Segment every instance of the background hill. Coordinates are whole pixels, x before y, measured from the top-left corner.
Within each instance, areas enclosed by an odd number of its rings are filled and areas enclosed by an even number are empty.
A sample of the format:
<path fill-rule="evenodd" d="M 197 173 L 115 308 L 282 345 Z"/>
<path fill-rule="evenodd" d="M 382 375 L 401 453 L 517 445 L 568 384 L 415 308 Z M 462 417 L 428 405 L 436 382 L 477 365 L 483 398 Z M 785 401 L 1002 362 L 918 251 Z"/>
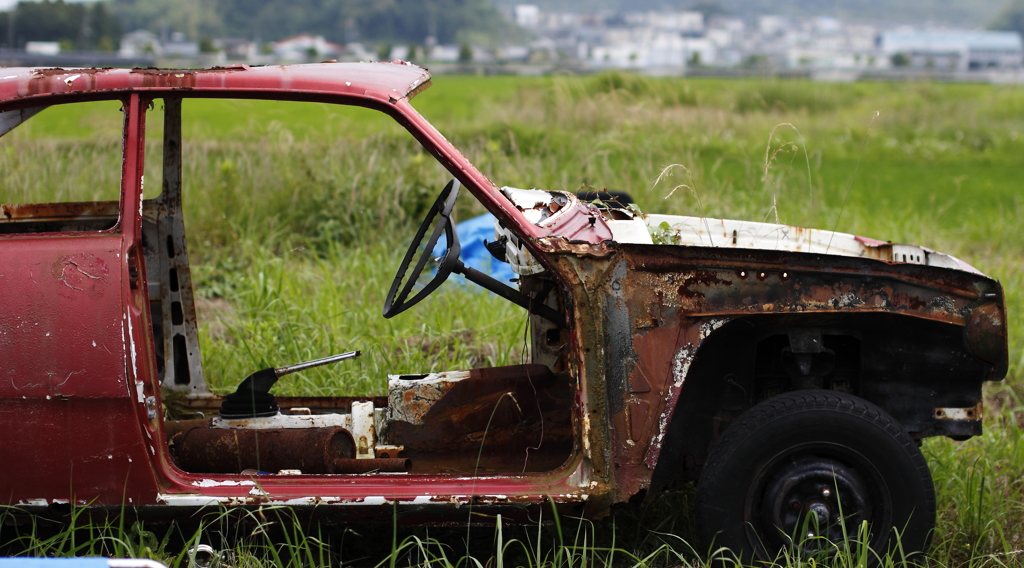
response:
<path fill-rule="evenodd" d="M 156 32 L 183 32 L 191 39 L 235 37 L 266 42 L 279 40 L 302 32 L 316 34 L 338 43 L 361 41 L 377 47 L 400 43 L 425 44 L 431 36 L 438 43 L 462 43 L 485 44 L 525 40 L 529 35 L 512 23 L 506 14 L 516 3 L 533 2 L 546 11 L 630 11 L 696 9 L 709 14 L 721 13 L 744 17 L 768 14 L 803 16 L 833 16 L 844 20 L 948 25 L 959 27 L 986 27 L 1024 31 L 1024 0 L 973 0 L 969 3 L 952 0 L 108 0 L 104 2 L 22 1 L 15 6 L 15 26 L 9 26 L 9 12 L 0 12 L 0 44 L 22 46 L 27 40 L 60 41 L 64 48 L 114 50 L 123 32 L 144 28 Z"/>
<path fill-rule="evenodd" d="M 849 20 L 864 20 L 918 23 L 928 22 L 969 27 L 982 27 L 990 23 L 1003 6 L 1007 4 L 1007 0 L 972 0 L 968 2 L 960 0 L 720 0 L 716 1 L 698 0 L 528 0 L 545 10 L 562 11 L 626 10 L 635 11 L 643 10 L 700 8 L 705 9 L 717 7 L 732 15 L 745 16 L 760 14 L 779 14 L 797 16 L 820 16 L 827 15 Z M 500 7 L 507 8 L 527 0 L 495 0 Z"/>
<path fill-rule="evenodd" d="M 474 40 L 482 36 L 497 39 L 505 39 L 516 34 L 515 28 L 490 0 L 113 0 L 110 10 L 121 19 L 126 30 L 146 28 L 156 31 L 165 26 L 172 30 L 185 32 L 189 37 L 235 37 L 273 41 L 303 32 L 317 34 L 336 42 L 359 41 L 424 43 L 428 36 L 434 36 L 439 43 Z"/>

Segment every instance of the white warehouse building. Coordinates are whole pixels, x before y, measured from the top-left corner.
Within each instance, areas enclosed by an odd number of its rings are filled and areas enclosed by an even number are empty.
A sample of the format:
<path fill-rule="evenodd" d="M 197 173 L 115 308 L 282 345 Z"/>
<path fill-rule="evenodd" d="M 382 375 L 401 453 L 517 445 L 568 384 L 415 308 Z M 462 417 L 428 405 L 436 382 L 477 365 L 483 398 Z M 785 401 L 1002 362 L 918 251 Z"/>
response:
<path fill-rule="evenodd" d="M 1020 69 L 1024 60 L 1024 48 L 1020 34 L 1016 32 L 955 30 L 930 31 L 891 31 L 882 33 L 878 40 L 881 51 L 891 58 L 899 54 L 905 57 L 905 63 L 912 68 L 933 68 L 938 70 L 961 71 L 987 69 Z"/>

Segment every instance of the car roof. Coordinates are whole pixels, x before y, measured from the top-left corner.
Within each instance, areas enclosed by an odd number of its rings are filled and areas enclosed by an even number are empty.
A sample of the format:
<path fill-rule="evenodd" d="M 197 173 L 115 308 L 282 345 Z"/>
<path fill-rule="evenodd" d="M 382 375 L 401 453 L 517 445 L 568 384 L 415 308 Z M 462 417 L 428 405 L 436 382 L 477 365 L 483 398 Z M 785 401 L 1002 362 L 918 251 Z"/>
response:
<path fill-rule="evenodd" d="M 426 69 L 404 62 L 329 63 L 259 66 L 236 65 L 206 69 L 186 69 L 8 68 L 0 69 L 0 105 L 17 101 L 39 103 L 51 98 L 53 103 L 69 101 L 59 99 L 95 99 L 132 91 L 179 92 L 184 96 L 221 96 L 263 98 L 266 94 L 276 98 L 330 96 L 343 96 L 389 102 L 411 97 L 429 85 L 430 75 Z"/>

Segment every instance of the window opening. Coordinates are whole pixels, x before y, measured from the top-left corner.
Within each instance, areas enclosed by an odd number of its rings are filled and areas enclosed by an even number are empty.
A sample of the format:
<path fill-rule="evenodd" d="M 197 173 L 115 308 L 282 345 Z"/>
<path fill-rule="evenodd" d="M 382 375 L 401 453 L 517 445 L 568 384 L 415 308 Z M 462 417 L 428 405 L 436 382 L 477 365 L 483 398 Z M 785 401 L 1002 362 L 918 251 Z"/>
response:
<path fill-rule="evenodd" d="M 118 223 L 124 120 L 121 101 L 114 100 L 17 109 L 0 113 L 0 169 L 5 173 L 0 180 L 0 234 L 20 234 L 66 232 L 95 232 L 113 229 Z"/>

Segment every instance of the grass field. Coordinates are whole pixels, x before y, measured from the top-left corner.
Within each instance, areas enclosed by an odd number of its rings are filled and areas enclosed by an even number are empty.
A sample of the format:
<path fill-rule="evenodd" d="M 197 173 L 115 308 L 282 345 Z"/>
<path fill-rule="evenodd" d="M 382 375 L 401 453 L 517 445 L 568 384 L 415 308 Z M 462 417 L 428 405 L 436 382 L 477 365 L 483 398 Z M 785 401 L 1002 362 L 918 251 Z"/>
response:
<path fill-rule="evenodd" d="M 931 438 L 924 445 L 939 495 L 939 525 L 928 564 L 936 566 L 1024 566 L 1024 451 L 1020 424 L 1024 409 L 1024 195 L 1021 184 L 1024 149 L 1024 90 L 1013 87 L 919 83 L 820 84 L 801 81 L 647 79 L 617 73 L 586 77 L 441 77 L 412 103 L 497 185 L 573 190 L 586 186 L 630 191 L 643 211 L 784 222 L 927 246 L 956 255 L 1003 282 L 1010 316 L 1011 369 L 1006 381 L 986 387 L 986 435 L 963 443 Z M 379 317 L 384 294 L 397 263 L 423 212 L 449 177 L 392 119 L 363 110 L 273 102 L 186 101 L 185 206 L 200 309 L 205 374 L 215 389 L 228 389 L 253 370 L 357 348 L 366 355 L 341 367 L 289 377 L 275 390 L 283 394 L 383 394 L 386 374 L 508 364 L 523 358 L 524 313 L 505 301 L 448 284 L 416 308 L 390 321 Z M 118 105 L 99 104 L 49 109 L 0 141 L 0 165 L 6 173 L 31 164 L 34 175 L 9 179 L 0 188 L 0 203 L 113 197 L 118 189 Z M 686 509 L 684 495 L 682 505 L 659 502 L 557 542 L 566 546 L 525 555 L 530 564 L 568 566 L 585 563 L 675 565 L 697 561 L 682 542 L 645 529 L 690 526 L 685 513 L 670 516 L 663 511 Z M 159 103 L 149 121 L 147 196 L 155 196 L 159 183 Z M 618 531 L 619 557 L 594 549 L 594 538 L 605 544 L 609 531 Z M 457 208 L 459 219 L 483 212 L 466 194 Z M 670 176 L 655 184 L 663 169 L 675 164 Z M 408 550 L 390 554 L 404 563 Z"/>

